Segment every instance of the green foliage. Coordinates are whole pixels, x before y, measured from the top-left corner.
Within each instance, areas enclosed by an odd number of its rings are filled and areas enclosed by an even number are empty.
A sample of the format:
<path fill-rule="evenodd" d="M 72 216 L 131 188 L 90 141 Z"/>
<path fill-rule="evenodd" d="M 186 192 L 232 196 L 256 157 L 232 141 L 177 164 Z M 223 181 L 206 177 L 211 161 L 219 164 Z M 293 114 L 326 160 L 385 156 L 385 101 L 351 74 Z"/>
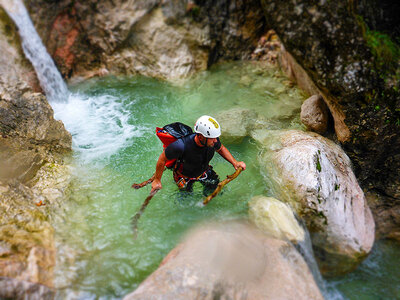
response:
<path fill-rule="evenodd" d="M 377 61 L 377 65 L 380 69 L 385 68 L 387 72 L 395 72 L 397 68 L 400 57 L 400 47 L 387 35 L 381 32 L 375 31 L 370 30 L 367 28 L 365 33 L 366 41 Z"/>

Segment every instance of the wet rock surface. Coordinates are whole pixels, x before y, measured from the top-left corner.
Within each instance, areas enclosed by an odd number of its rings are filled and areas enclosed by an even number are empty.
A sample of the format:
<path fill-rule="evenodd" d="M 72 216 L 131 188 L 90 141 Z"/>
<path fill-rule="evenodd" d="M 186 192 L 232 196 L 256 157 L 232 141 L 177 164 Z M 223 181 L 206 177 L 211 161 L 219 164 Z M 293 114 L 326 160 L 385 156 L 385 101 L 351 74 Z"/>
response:
<path fill-rule="evenodd" d="M 221 224 L 215 223 L 192 231 L 184 242 L 171 251 L 163 261 L 158 269 L 153 273 L 132 293 L 127 295 L 124 299 L 227 299 L 324 299 L 304 259 L 290 243 L 266 236 L 251 226 L 239 223 L 230 222 Z"/>
<path fill-rule="evenodd" d="M 306 133 L 299 131 L 258 131 L 252 133 L 253 137 L 267 149 L 259 158 L 260 163 L 267 170 L 276 170 L 268 176 L 273 178 L 271 183 L 278 198 L 291 204 L 299 215 L 303 217 L 311 234 L 312 241 L 321 270 L 326 275 L 337 275 L 352 271 L 370 251 L 373 245 L 375 233 L 375 227 L 373 218 L 364 195 L 351 168 L 350 160 L 341 148 L 333 142 L 314 133 Z"/>

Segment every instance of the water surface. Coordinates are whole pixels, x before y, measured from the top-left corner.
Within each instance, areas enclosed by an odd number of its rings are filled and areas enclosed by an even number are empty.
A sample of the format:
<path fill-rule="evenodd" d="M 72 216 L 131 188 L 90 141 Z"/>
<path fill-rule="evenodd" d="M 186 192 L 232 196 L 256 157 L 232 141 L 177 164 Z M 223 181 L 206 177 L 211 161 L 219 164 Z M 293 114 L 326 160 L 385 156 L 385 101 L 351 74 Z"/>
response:
<path fill-rule="evenodd" d="M 139 190 L 130 189 L 131 183 L 145 181 L 153 174 L 158 157 L 162 150 L 162 145 L 155 134 L 155 128 L 178 120 L 191 126 L 200 115 L 207 114 L 216 117 L 220 113 L 235 107 L 247 108 L 255 111 L 265 118 L 276 120 L 282 128 L 301 128 L 294 111 L 298 111 L 304 97 L 297 89 L 291 88 L 282 74 L 259 65 L 235 63 L 222 65 L 200 75 L 181 86 L 175 86 L 156 80 L 142 77 L 120 78 L 110 77 L 91 81 L 72 87 L 73 92 L 68 103 L 53 104 L 56 118 L 61 119 L 73 136 L 75 174 L 69 202 L 57 218 L 56 227 L 60 257 L 57 269 L 57 286 L 66 293 L 75 292 L 78 298 L 118 298 L 130 292 L 147 276 L 156 269 L 163 257 L 176 245 L 187 230 L 200 221 L 247 218 L 247 202 L 253 195 L 268 194 L 268 188 L 261 177 L 257 163 L 258 150 L 253 141 L 246 137 L 242 143 L 234 145 L 224 143 L 235 157 L 246 162 L 248 169 L 225 188 L 222 194 L 203 207 L 202 185 L 198 184 L 192 193 L 187 194 L 178 192 L 169 170 L 165 172 L 162 180 L 163 188 L 152 200 L 139 222 L 139 233 L 136 241 L 132 237 L 130 219 L 139 208 L 150 190 L 150 186 Z M 230 164 L 216 154 L 211 164 L 222 179 L 235 171 Z"/>
<path fill-rule="evenodd" d="M 260 195 L 272 196 L 266 180 L 261 175 L 257 160 L 259 150 L 252 138 L 245 138 L 240 144 L 230 144 L 221 139 L 236 159 L 245 161 L 248 169 L 225 188 L 223 192 L 206 206 L 202 206 L 202 188 L 200 184 L 195 185 L 193 193 L 179 193 L 169 170 L 165 171 L 162 181 L 163 188 L 151 201 L 140 220 L 138 238 L 133 240 L 130 218 L 135 214 L 150 191 L 150 186 L 137 190 L 130 189 L 131 183 L 145 181 L 153 174 L 158 157 L 162 150 L 162 145 L 155 134 L 155 127 L 178 121 L 192 126 L 197 118 L 204 114 L 216 117 L 223 112 L 233 108 L 251 109 L 275 129 L 284 128 L 302 129 L 299 119 L 300 106 L 305 97 L 299 90 L 291 86 L 285 77 L 274 69 L 261 64 L 249 62 L 222 64 L 179 86 L 143 77 L 118 78 L 110 77 L 88 81 L 72 87 L 72 92 L 68 103 L 54 103 L 55 117 L 62 120 L 73 137 L 74 163 L 74 176 L 69 200 L 55 217 L 55 223 L 58 254 L 56 273 L 57 298 L 108 299 L 120 298 L 134 290 L 148 275 L 156 269 L 163 258 L 180 240 L 187 230 L 201 222 L 242 218 L 247 218 L 247 203 L 253 196 Z M 352 275 L 328 281 L 330 299 L 374 299 L 395 298 L 399 296 L 399 274 L 397 269 L 387 273 L 392 263 L 400 261 L 394 259 L 397 248 L 382 242 L 376 245 L 371 256 Z M 222 179 L 234 172 L 234 168 L 217 154 L 211 163 Z"/>

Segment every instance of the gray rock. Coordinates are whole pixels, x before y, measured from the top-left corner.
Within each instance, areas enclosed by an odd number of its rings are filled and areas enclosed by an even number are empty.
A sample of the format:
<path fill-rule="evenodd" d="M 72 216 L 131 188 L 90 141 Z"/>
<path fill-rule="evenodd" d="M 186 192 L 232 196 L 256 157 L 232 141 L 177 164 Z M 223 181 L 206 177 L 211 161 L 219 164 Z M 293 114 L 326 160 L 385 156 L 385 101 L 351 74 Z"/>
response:
<path fill-rule="evenodd" d="M 315 95 L 305 100 L 301 107 L 301 122 L 305 125 L 308 130 L 322 134 L 327 130 L 329 117 L 329 112 L 326 104 L 323 99 L 320 95 Z"/>

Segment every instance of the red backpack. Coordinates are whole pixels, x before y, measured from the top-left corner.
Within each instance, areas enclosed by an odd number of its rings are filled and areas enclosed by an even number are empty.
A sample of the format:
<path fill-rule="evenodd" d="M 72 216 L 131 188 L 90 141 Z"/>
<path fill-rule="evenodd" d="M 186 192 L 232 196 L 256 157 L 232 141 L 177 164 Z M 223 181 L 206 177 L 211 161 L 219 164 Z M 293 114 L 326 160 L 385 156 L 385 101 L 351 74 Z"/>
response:
<path fill-rule="evenodd" d="M 178 139 L 188 135 L 193 134 L 193 132 L 192 128 L 187 125 L 184 124 L 179 122 L 175 122 L 164 126 L 163 128 L 156 127 L 156 134 L 163 144 L 163 149 L 165 149 L 168 145 L 172 143 Z M 173 160 L 167 160 L 166 165 L 167 168 L 171 168 L 175 165 L 176 159 L 171 159 Z"/>

